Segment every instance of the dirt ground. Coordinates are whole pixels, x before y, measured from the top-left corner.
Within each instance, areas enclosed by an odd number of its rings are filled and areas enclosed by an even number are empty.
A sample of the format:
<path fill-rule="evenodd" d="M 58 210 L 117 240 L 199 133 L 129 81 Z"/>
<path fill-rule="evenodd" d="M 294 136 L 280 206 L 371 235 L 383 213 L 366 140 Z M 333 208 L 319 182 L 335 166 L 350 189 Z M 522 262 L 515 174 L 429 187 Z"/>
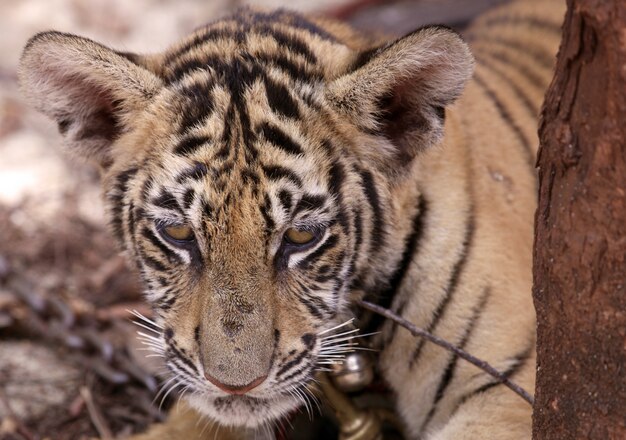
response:
<path fill-rule="evenodd" d="M 139 328 L 132 324 L 132 309 L 149 316 L 151 310 L 143 303 L 137 279 L 117 251 L 104 224 L 96 171 L 87 165 L 72 161 L 60 150 L 61 140 L 52 123 L 26 106 L 17 91 L 16 70 L 21 49 L 30 35 L 51 28 L 80 34 L 128 51 L 154 51 L 162 48 L 195 27 L 239 7 L 243 2 L 232 0 L 89 0 L 4 0 L 0 2 L 0 208 L 0 438 L 33 439 L 73 439 L 117 437 L 141 431 L 149 424 L 162 419 L 175 397 L 173 393 L 165 398 L 160 393 L 159 365 L 146 359 L 134 335 Z M 254 3 L 269 7 L 284 6 L 346 19 L 361 28 L 401 34 L 429 22 L 450 24 L 460 28 L 472 17 L 498 0 L 419 0 L 390 2 L 371 0 L 259 0 Z"/>

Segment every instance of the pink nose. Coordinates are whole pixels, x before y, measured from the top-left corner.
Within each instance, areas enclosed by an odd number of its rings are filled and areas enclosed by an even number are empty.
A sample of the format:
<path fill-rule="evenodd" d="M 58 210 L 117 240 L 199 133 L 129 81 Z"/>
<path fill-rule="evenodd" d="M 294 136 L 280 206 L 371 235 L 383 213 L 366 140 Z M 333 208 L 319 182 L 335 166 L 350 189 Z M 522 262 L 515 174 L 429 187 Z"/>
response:
<path fill-rule="evenodd" d="M 229 394 L 238 395 L 242 395 L 250 391 L 260 385 L 267 377 L 267 375 L 258 378 L 246 385 L 240 386 L 228 385 L 220 382 L 211 376 L 207 373 L 205 373 L 206 379 L 214 385 L 223 391 Z"/>

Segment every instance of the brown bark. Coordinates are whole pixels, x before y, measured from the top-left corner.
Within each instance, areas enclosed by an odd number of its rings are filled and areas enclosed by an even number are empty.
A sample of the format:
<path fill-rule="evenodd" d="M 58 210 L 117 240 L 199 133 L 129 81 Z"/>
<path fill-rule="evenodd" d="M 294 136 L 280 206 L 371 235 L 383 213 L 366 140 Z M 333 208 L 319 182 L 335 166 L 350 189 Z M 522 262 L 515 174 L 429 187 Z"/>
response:
<path fill-rule="evenodd" d="M 556 76 L 547 94 L 540 130 L 541 146 L 538 159 L 540 187 L 539 205 L 536 217 L 534 283 L 533 294 L 538 318 L 538 371 L 533 429 L 533 439 L 626 439 L 626 2 L 622 0 L 569 0 L 563 39 L 557 62 Z"/>

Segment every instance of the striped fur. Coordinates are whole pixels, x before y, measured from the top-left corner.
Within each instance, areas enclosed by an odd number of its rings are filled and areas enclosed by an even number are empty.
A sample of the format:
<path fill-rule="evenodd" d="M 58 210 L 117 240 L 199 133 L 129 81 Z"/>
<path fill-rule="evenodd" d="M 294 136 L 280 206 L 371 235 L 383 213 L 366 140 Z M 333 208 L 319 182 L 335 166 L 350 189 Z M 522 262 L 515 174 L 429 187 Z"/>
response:
<path fill-rule="evenodd" d="M 393 42 L 376 41 L 338 23 L 282 11 L 270 13 L 246 9 L 200 29 L 162 54 L 140 55 L 117 52 L 81 37 L 53 32 L 33 36 L 25 50 L 19 70 L 23 91 L 33 104 L 56 120 L 72 153 L 96 161 L 102 169 L 104 196 L 113 233 L 139 269 L 146 286 L 146 295 L 158 315 L 152 345 L 165 360 L 192 407 L 222 424 L 256 426 L 279 418 L 299 405 L 324 354 L 321 334 L 356 313 L 350 301 L 363 295 L 395 310 L 407 319 L 485 359 L 530 390 L 534 382 L 534 314 L 530 296 L 532 231 L 535 191 L 536 118 L 551 72 L 563 6 L 558 2 L 533 1 L 514 2 L 479 19 L 466 35 L 475 57 L 457 34 L 443 27 L 426 27 Z M 379 369 L 395 393 L 408 437 L 434 439 L 521 439 L 530 437 L 530 409 L 526 403 L 474 367 L 388 323 L 372 318 L 365 325 L 378 331 Z M 307 245 L 295 245 L 283 237 L 289 227 L 309 231 L 315 238 Z M 163 231 L 174 224 L 192 227 L 192 239 L 177 241 Z M 265 376 L 264 381 L 243 396 L 224 393 L 213 381 L 240 389 Z"/>

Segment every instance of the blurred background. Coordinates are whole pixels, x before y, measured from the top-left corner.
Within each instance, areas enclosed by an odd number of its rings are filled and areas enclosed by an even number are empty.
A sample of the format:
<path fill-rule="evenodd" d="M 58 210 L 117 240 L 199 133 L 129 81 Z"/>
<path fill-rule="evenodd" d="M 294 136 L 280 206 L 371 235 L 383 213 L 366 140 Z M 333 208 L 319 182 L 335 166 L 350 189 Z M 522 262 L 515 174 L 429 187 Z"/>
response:
<path fill-rule="evenodd" d="M 172 394 L 157 408 L 163 396 L 155 397 L 159 388 L 158 365 L 148 362 L 138 347 L 129 309 L 150 316 L 150 311 L 142 302 L 140 289 L 104 226 L 97 172 L 88 165 L 73 161 L 60 151 L 61 140 L 53 123 L 27 107 L 20 97 L 16 81 L 16 70 L 21 50 L 28 38 L 37 32 L 52 29 L 83 35 L 123 51 L 148 52 L 159 51 L 201 24 L 214 20 L 247 3 L 268 8 L 283 7 L 340 18 L 367 32 L 384 32 L 394 37 L 428 23 L 447 24 L 461 31 L 474 16 L 504 0 L 415 0 L 393 1 L 367 0 L 260 0 L 253 2 L 223 0 L 0 0 L 0 438 L 33 439 L 39 438 L 68 439 L 120 436 L 143 430 L 151 422 L 162 420 Z"/>

